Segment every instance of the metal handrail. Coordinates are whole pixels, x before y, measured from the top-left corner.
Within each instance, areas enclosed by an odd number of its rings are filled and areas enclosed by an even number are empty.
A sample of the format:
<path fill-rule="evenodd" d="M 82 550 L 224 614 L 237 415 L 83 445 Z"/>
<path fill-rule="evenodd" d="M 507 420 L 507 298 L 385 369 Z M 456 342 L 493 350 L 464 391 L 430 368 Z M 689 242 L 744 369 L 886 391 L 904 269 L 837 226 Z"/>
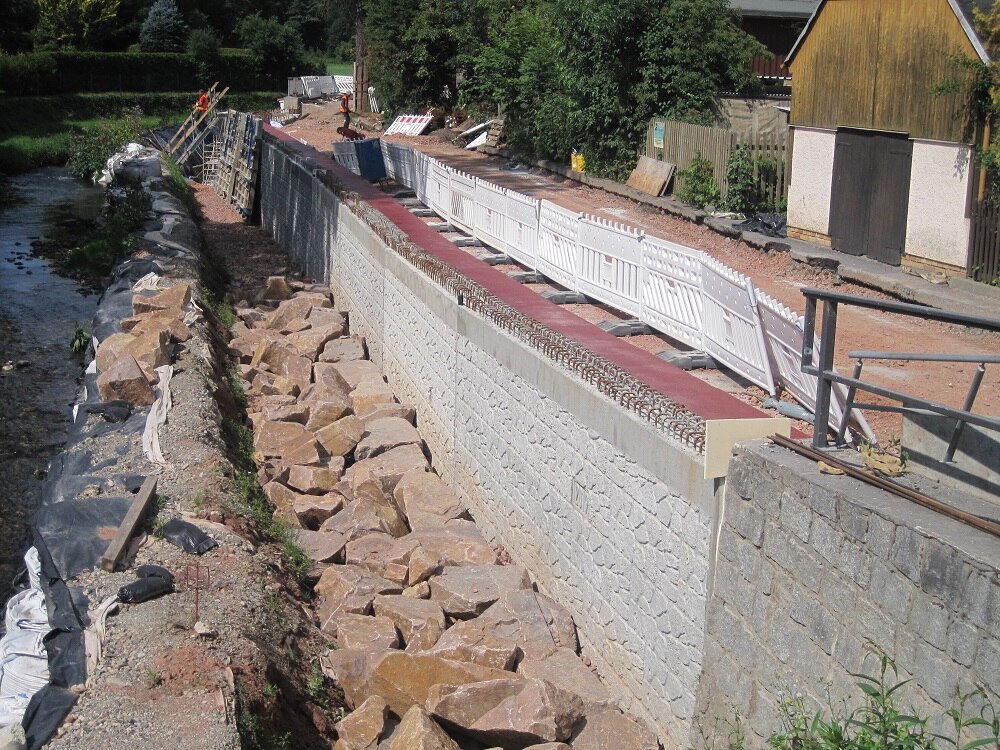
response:
<path fill-rule="evenodd" d="M 905 353 L 858 351 L 850 352 L 849 356 L 857 360 L 852 378 L 840 375 L 833 368 L 838 308 L 841 304 L 966 326 L 982 330 L 1000 332 L 1000 319 L 935 309 L 913 304 L 881 300 L 806 287 L 801 291 L 806 298 L 801 371 L 817 378 L 816 409 L 812 444 L 815 449 L 828 447 L 831 394 L 834 382 L 849 386 L 843 421 L 837 436 L 838 444 L 843 442 L 849 414 L 853 407 L 907 413 L 928 413 L 953 418 L 957 423 L 951 437 L 944 461 L 952 460 L 965 424 L 972 424 L 1000 431 L 1000 418 L 974 414 L 971 410 L 985 371 L 985 365 L 1000 363 L 1000 355 L 990 354 Z M 860 379 L 864 359 L 971 362 L 978 365 L 962 408 L 958 409 L 897 390 L 865 382 Z M 858 389 L 900 402 L 901 406 L 856 404 L 854 399 Z M 819 341 L 818 364 L 813 365 L 818 301 L 823 301 L 822 331 Z"/>

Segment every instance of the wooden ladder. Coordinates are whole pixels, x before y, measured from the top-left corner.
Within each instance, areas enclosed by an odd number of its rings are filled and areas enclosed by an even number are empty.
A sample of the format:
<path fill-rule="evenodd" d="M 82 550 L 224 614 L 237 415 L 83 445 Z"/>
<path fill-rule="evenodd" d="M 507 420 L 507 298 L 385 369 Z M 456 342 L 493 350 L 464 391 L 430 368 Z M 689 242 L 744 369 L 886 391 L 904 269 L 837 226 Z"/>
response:
<path fill-rule="evenodd" d="M 218 81 L 212 85 L 207 93 L 209 100 L 209 104 L 205 112 L 194 109 L 167 144 L 167 151 L 172 155 L 176 154 L 183 144 L 197 131 L 199 127 L 218 104 L 228 91 L 230 87 L 225 87 L 221 92 L 217 91 Z"/>

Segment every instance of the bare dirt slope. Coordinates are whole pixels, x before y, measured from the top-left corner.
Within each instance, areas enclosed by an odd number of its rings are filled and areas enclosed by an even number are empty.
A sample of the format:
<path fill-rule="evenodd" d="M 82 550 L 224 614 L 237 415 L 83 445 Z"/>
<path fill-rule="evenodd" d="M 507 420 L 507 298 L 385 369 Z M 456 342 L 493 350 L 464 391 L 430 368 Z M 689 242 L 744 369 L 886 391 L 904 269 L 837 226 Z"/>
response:
<path fill-rule="evenodd" d="M 765 253 L 744 243 L 724 237 L 710 229 L 539 169 L 510 169 L 507 161 L 455 146 L 436 134 L 418 137 L 390 136 L 390 140 L 412 146 L 460 170 L 540 199 L 547 199 L 566 207 L 641 228 L 649 234 L 704 251 L 753 280 L 755 285 L 799 313 L 805 308 L 800 288 L 810 286 L 887 299 L 887 295 L 867 288 L 841 282 L 834 274 L 795 262 L 786 252 Z M 971 332 L 953 326 L 865 310 L 843 308 L 838 325 L 836 365 L 841 372 L 850 373 L 855 363 L 846 353 L 859 350 L 971 353 L 1000 352 L 1000 337 Z M 960 408 L 977 365 L 960 363 L 883 362 L 865 364 L 865 379 Z M 287 127 L 287 132 L 323 151 L 330 152 L 339 122 L 332 104 L 306 107 L 306 117 Z M 1000 368 L 988 368 L 974 410 L 983 414 L 1000 414 Z M 865 414 L 882 441 L 901 434 L 900 415 L 870 412 Z M 758 405 L 765 394 L 753 385 L 720 383 L 717 374 L 705 373 L 704 377 Z M 655 352 L 673 348 L 665 337 L 640 337 L 632 342 Z M 572 306 L 573 311 L 594 322 L 618 316 L 589 306 Z"/>

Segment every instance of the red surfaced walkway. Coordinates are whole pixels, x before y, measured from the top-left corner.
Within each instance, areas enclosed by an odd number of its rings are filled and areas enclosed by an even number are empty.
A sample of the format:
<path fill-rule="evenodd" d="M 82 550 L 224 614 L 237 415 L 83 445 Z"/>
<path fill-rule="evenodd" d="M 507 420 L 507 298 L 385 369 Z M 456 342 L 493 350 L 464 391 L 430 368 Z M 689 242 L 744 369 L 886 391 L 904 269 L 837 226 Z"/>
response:
<path fill-rule="evenodd" d="M 705 419 L 732 419 L 761 418 L 770 416 L 650 353 L 629 344 L 541 297 L 492 267 L 461 250 L 410 212 L 407 208 L 365 180 L 342 167 L 330 156 L 322 153 L 275 128 L 265 125 L 265 132 L 313 162 L 316 166 L 334 172 L 339 180 L 401 229 L 411 241 L 483 287 L 513 308 L 615 364 L 654 390 Z"/>

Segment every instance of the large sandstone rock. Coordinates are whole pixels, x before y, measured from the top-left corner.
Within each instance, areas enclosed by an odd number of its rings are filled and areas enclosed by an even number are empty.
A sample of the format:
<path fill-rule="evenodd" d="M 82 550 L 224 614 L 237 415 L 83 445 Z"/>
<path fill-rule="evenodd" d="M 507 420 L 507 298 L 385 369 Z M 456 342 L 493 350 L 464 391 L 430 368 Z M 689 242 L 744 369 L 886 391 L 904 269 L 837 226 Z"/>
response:
<path fill-rule="evenodd" d="M 255 301 L 257 304 L 266 300 L 281 301 L 289 299 L 294 295 L 286 279 L 282 276 L 270 276 L 265 281 L 264 285 L 255 297 Z"/>
<path fill-rule="evenodd" d="M 343 458 L 333 459 L 325 465 L 293 465 L 289 467 L 289 474 L 286 481 L 289 486 L 305 494 L 324 495 L 333 491 L 338 483 L 343 472 Z"/>
<path fill-rule="evenodd" d="M 299 396 L 299 400 L 305 402 L 334 402 L 343 401 L 347 410 L 350 411 L 349 393 L 343 389 L 331 384 L 327 381 L 315 381 L 302 391 Z"/>
<path fill-rule="evenodd" d="M 389 496 L 385 495 L 374 482 L 366 482 L 355 491 L 355 499 L 345 510 L 328 520 L 324 527 L 340 532 L 352 541 L 372 532 L 380 532 L 397 538 L 406 535 L 409 531 L 404 518 Z"/>
<path fill-rule="evenodd" d="M 415 705 L 407 711 L 395 732 L 389 750 L 461 750 L 460 746 L 427 714 L 421 706 Z"/>
<path fill-rule="evenodd" d="M 179 308 L 172 308 L 166 310 L 156 311 L 128 319 L 130 326 L 129 330 L 135 335 L 164 332 L 171 342 L 182 343 L 190 339 L 191 335 L 190 328 L 184 322 L 184 312 Z M 124 325 L 125 321 L 122 321 L 124 331 Z"/>
<path fill-rule="evenodd" d="M 657 737 L 646 724 L 612 707 L 602 708 L 591 707 L 587 714 L 586 719 L 570 742 L 574 750 L 604 750 L 612 746 L 617 750 L 658 750 L 659 744 Z"/>
<path fill-rule="evenodd" d="M 447 520 L 469 517 L 466 510 L 457 496 L 437 474 L 421 470 L 406 472 L 394 489 L 394 496 L 403 511 L 406 515 L 411 527 L 414 531 L 443 525 Z"/>
<path fill-rule="evenodd" d="M 345 398 L 332 401 L 317 401 L 303 402 L 309 409 L 309 417 L 305 427 L 311 432 L 315 433 L 347 415 L 351 407 Z"/>
<path fill-rule="evenodd" d="M 319 362 L 330 363 L 365 359 L 365 353 L 364 338 L 355 335 L 330 341 L 326 345 L 318 358 Z"/>
<path fill-rule="evenodd" d="M 375 409 L 390 405 L 396 402 L 395 394 L 387 384 L 379 380 L 372 379 L 363 381 L 350 392 L 350 400 L 352 408 L 355 414 L 365 414 Z"/>
<path fill-rule="evenodd" d="M 97 384 L 101 399 L 105 401 L 118 400 L 124 400 L 135 406 L 149 406 L 155 401 L 155 395 L 153 389 L 139 365 L 132 356 L 122 356 L 107 370 L 99 375 Z"/>
<path fill-rule="evenodd" d="M 374 532 L 348 542 L 345 552 L 345 562 L 365 568 L 378 575 L 403 585 L 407 582 L 409 557 L 419 542 L 410 534 L 397 539 L 387 534 Z"/>
<path fill-rule="evenodd" d="M 494 679 L 510 678 L 510 674 L 472 664 L 457 662 L 426 654 L 389 651 L 380 657 L 370 673 L 367 686 L 371 694 L 382 695 L 395 715 L 402 716 L 412 705 L 423 705 L 432 686 L 442 684 L 457 685 Z"/>
<path fill-rule="evenodd" d="M 363 421 L 366 426 L 376 420 L 388 417 L 396 417 L 404 419 L 411 424 L 416 425 L 416 411 L 414 407 L 409 405 L 394 402 L 377 404 L 373 408 L 358 415 Z"/>
<path fill-rule="evenodd" d="M 507 671 L 513 670 L 522 654 L 521 649 L 513 639 L 494 633 L 493 628 L 463 628 L 457 625 L 447 630 L 433 647 L 426 652 L 450 659 Z"/>
<path fill-rule="evenodd" d="M 133 315 L 137 315 L 157 310 L 187 306 L 191 299 L 191 290 L 190 285 L 183 283 L 177 283 L 165 290 L 151 295 L 141 294 L 133 295 L 132 303 Z"/>
<path fill-rule="evenodd" d="M 119 357 L 129 355 L 135 358 L 140 367 L 151 382 L 156 382 L 157 376 L 155 369 L 171 362 L 171 350 L 169 334 L 165 331 L 148 332 L 134 337 L 122 347 L 119 353 Z"/>
<path fill-rule="evenodd" d="M 361 439 L 363 434 L 363 424 L 360 419 L 352 415 L 348 415 L 322 428 L 315 433 L 317 439 L 330 456 L 345 456 L 353 450 Z"/>
<path fill-rule="evenodd" d="M 449 521 L 442 526 L 423 529 L 412 534 L 418 541 L 420 545 L 429 555 L 437 557 L 441 566 L 458 565 L 484 565 L 497 564 L 497 554 L 482 536 L 475 524 L 469 521 L 459 519 Z"/>
<path fill-rule="evenodd" d="M 370 680 L 375 667 L 386 652 L 379 650 L 345 649 L 336 649 L 328 651 L 321 655 L 319 661 L 322 672 L 334 682 L 344 692 L 346 706 L 351 709 L 360 705 L 371 695 Z"/>
<path fill-rule="evenodd" d="M 95 360 L 96 366 L 99 372 L 104 372 L 111 368 L 124 349 L 135 337 L 130 333 L 114 333 L 99 343 L 95 355 Z"/>
<path fill-rule="evenodd" d="M 483 565 L 485 566 L 446 567 L 442 574 L 430 579 L 431 599 L 438 602 L 448 616 L 457 619 L 470 619 L 482 613 L 505 593 L 531 588 L 531 581 L 526 569 L 520 566 Z"/>
<path fill-rule="evenodd" d="M 369 616 L 347 613 L 340 613 L 334 619 L 333 626 L 335 630 L 338 647 L 342 649 L 380 650 L 398 649 L 400 645 L 400 636 L 392 619 L 382 616 Z"/>
<path fill-rule="evenodd" d="M 297 350 L 288 343 L 285 338 L 270 338 L 262 337 L 258 344 L 250 361 L 250 365 L 257 366 L 265 363 L 274 374 L 280 374 L 283 363 L 288 359 L 300 356 Z"/>
<path fill-rule="evenodd" d="M 372 696 L 367 699 L 350 714 L 334 725 L 339 739 L 333 750 L 375 750 L 382 734 L 386 727 L 386 722 L 388 715 L 388 708 L 384 700 L 377 696 Z"/>
<path fill-rule="evenodd" d="M 435 647 L 441 650 L 458 648 L 466 644 L 504 642 L 518 646 L 526 658 L 541 660 L 550 655 L 560 648 L 567 648 L 575 652 L 578 648 L 575 626 L 569 613 L 555 602 L 542 594 L 529 590 L 506 593 L 476 619 L 458 622 L 445 633 Z"/>
<path fill-rule="evenodd" d="M 363 381 L 373 381 L 384 382 L 379 368 L 369 360 L 347 360 L 331 364 L 332 369 L 352 389 L 356 388 Z"/>
<path fill-rule="evenodd" d="M 229 354 L 237 358 L 241 364 L 251 364 L 255 358 L 262 341 L 277 339 L 281 335 L 273 331 L 256 329 L 248 332 L 230 340 L 228 347 Z M 259 364 L 259 359 L 255 364 Z"/>
<path fill-rule="evenodd" d="M 316 326 L 291 334 L 287 338 L 288 342 L 312 362 L 316 360 L 326 343 L 343 335 L 344 329 L 342 325 L 332 323 L 316 327 Z"/>
<path fill-rule="evenodd" d="M 547 742 L 546 743 L 534 744 L 523 749 L 525 750 L 573 750 L 568 744 L 561 742 Z"/>
<path fill-rule="evenodd" d="M 306 388 L 311 382 L 312 374 L 312 362 L 307 357 L 299 356 L 288 357 L 283 360 L 278 371 L 279 373 L 297 384 L 300 392 Z"/>
<path fill-rule="evenodd" d="M 277 422 L 265 420 L 254 434 L 254 448 L 265 457 L 280 457 L 292 446 L 314 438 L 301 423 L 282 421 Z"/>
<path fill-rule="evenodd" d="M 266 328 L 279 331 L 283 330 L 288 324 L 297 319 L 304 319 L 308 317 L 309 313 L 314 306 L 331 307 L 329 300 L 325 300 L 300 296 L 296 296 L 291 299 L 283 301 L 278 305 L 277 309 L 269 315 L 265 324 Z"/>
<path fill-rule="evenodd" d="M 314 531 L 306 529 L 295 530 L 295 539 L 312 561 L 320 563 L 331 563 L 337 560 L 341 555 L 347 540 L 344 536 L 335 532 L 325 531 Z"/>
<path fill-rule="evenodd" d="M 429 468 L 428 462 L 421 448 L 415 445 L 405 445 L 390 450 L 375 457 L 358 461 L 345 472 L 345 477 L 350 483 L 353 489 L 369 479 L 376 481 L 386 493 L 391 493 L 402 476 L 407 472 L 416 468 L 425 470 Z"/>
<path fill-rule="evenodd" d="M 296 422 L 305 426 L 309 418 L 310 410 L 308 405 L 299 403 L 290 403 L 292 404 L 272 405 L 264 405 L 262 413 L 265 421 L 275 422 L 280 421 Z M 283 398 L 294 399 L 294 397 L 288 396 L 280 397 L 271 396 L 267 398 Z"/>
<path fill-rule="evenodd" d="M 405 445 L 422 445 L 423 441 L 414 426 L 404 419 L 397 417 L 388 417 L 364 424 L 362 437 L 355 449 L 355 460 L 362 460 L 366 458 L 372 458 L 394 448 Z"/>
<path fill-rule="evenodd" d="M 581 699 L 543 680 L 516 678 L 506 678 L 462 685 L 435 685 L 429 691 L 425 707 L 430 714 L 447 725 L 456 727 L 463 733 L 487 743 L 522 746 L 530 743 L 561 741 L 569 738 L 583 714 L 584 706 Z"/>
<path fill-rule="evenodd" d="M 382 595 L 374 597 L 373 608 L 376 615 L 386 617 L 391 620 L 399 631 L 408 652 L 424 651 L 433 646 L 445 630 L 446 624 L 444 613 L 439 605 L 432 601 L 396 595 Z"/>
<path fill-rule="evenodd" d="M 337 492 L 330 492 L 324 495 L 308 495 L 295 497 L 289 503 L 304 528 L 316 530 L 329 518 L 342 510 L 344 506 L 344 497 Z"/>
<path fill-rule="evenodd" d="M 377 594 L 401 594 L 402 586 L 381 577 L 362 567 L 348 563 L 327 568 L 322 574 L 314 589 L 320 600 L 318 611 L 321 627 L 329 631 L 336 628 L 335 616 L 341 612 L 368 614 L 371 610 L 371 603 Z"/>
<path fill-rule="evenodd" d="M 314 328 L 335 324 L 346 329 L 347 324 L 347 320 L 344 313 L 331 307 L 330 308 L 314 306 L 309 313 L 308 320 L 309 324 Z"/>
<path fill-rule="evenodd" d="M 550 655 L 541 660 L 525 659 L 520 662 L 517 669 L 518 673 L 527 678 L 545 679 L 560 688 L 578 696 L 588 704 L 603 704 L 613 700 L 609 691 L 573 650 L 566 648 L 560 648 Z"/>

